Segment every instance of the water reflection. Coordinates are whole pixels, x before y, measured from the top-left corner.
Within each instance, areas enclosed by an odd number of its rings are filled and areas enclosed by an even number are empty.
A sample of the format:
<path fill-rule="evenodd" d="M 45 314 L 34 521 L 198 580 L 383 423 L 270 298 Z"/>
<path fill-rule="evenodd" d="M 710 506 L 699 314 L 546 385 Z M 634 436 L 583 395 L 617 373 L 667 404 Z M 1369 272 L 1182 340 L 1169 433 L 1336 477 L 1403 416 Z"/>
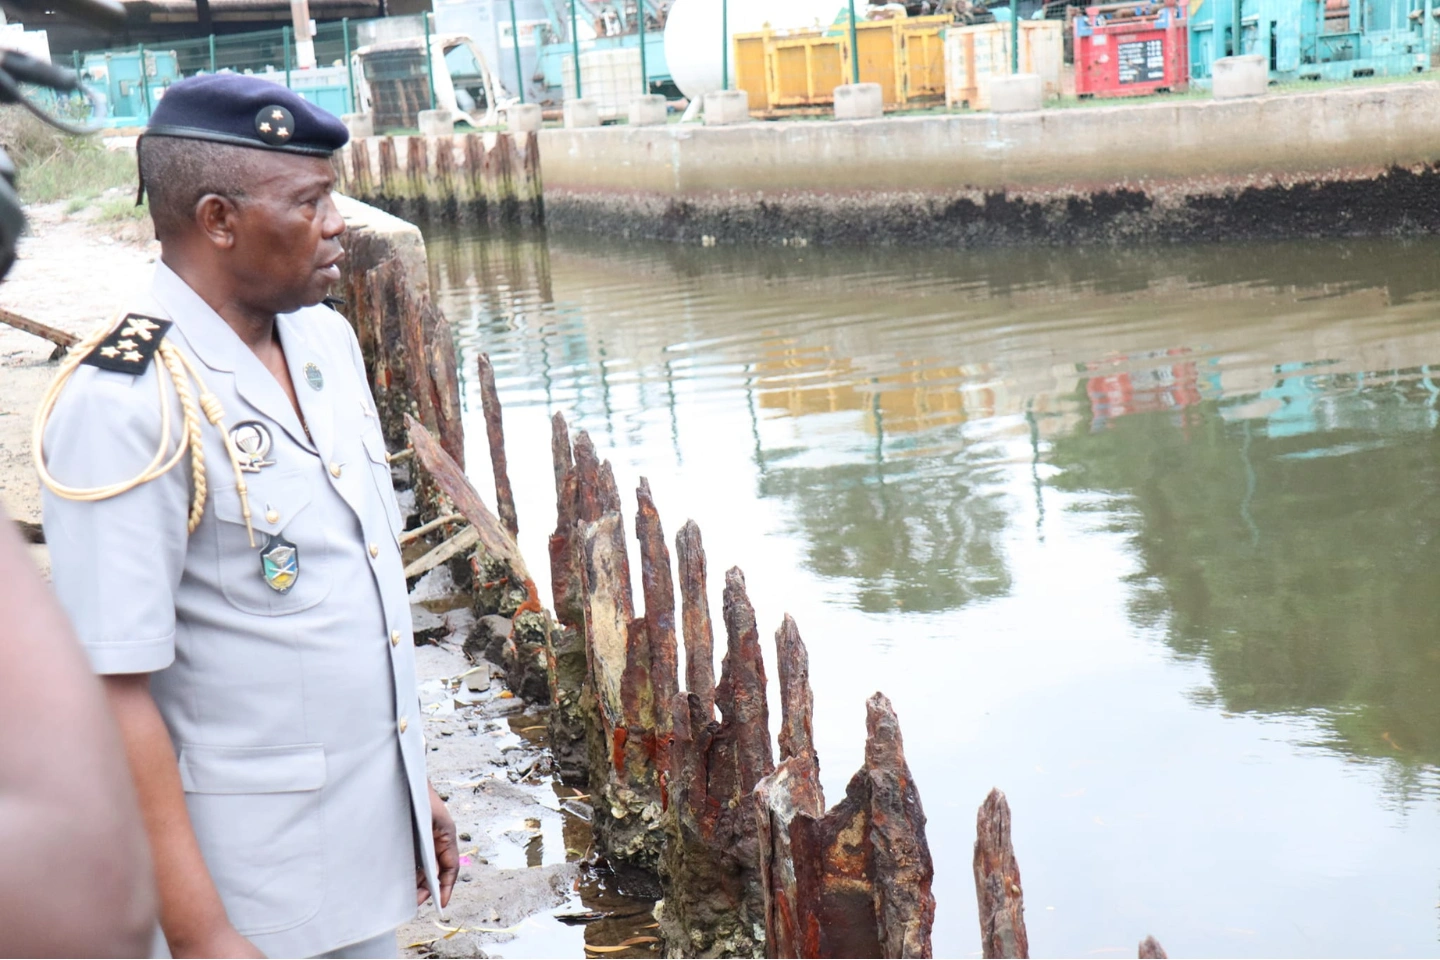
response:
<path fill-rule="evenodd" d="M 1325 718 L 1330 746 L 1361 756 L 1394 758 L 1411 765 L 1440 763 L 1440 649 L 1434 638 L 1440 616 L 1440 444 L 1435 436 L 1437 388 L 1427 367 L 1353 374 L 1327 374 L 1328 363 L 1281 365 L 1271 386 L 1251 394 L 1193 402 L 1169 416 L 1119 416 L 1091 390 L 1090 429 L 1054 440 L 1052 462 L 1064 470 L 1054 481 L 1061 489 L 1094 491 L 1127 498 L 1118 515 L 1141 560 L 1134 611 L 1138 619 L 1161 622 L 1176 652 L 1204 660 L 1214 679 L 1213 698 L 1231 712 L 1317 713 Z"/>
<path fill-rule="evenodd" d="M 524 236 L 432 240 L 436 298 L 456 326 L 464 378 L 483 348 L 496 363 L 526 552 L 543 557 L 553 508 L 546 420 L 561 410 L 615 460 L 622 487 L 648 475 L 672 533 L 688 514 L 702 520 L 714 570 L 741 562 L 763 620 L 794 611 L 810 640 L 822 761 L 835 796 L 859 757 L 851 709 L 878 686 L 895 697 L 930 817 L 943 909 L 936 925 L 937 955 L 974 950 L 968 867 L 974 804 L 997 782 L 1011 794 L 1030 888 L 1059 909 L 1032 908 L 1032 941 L 1060 954 L 1111 951 L 1152 931 L 1172 949 L 1220 955 L 1355 953 L 1381 949 L 1365 932 L 1385 927 L 1387 953 L 1434 953 L 1438 767 L 1440 760 L 1439 534 L 1440 437 L 1440 331 L 1434 324 L 1440 242 L 1377 242 L 1138 250 L 965 252 L 699 249 Z M 1266 874 L 1266 886 L 1232 891 L 1237 863 Z M 469 431 L 472 463 L 487 463 L 478 421 Z"/>

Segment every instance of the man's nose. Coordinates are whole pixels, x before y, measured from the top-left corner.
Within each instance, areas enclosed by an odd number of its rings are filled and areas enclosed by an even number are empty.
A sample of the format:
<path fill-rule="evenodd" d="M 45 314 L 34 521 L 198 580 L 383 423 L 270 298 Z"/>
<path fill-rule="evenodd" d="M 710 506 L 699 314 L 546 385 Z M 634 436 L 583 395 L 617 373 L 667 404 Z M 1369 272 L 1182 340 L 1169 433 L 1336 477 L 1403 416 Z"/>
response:
<path fill-rule="evenodd" d="M 333 195 L 327 195 L 324 209 L 325 213 L 322 223 L 322 235 L 324 239 L 332 239 L 341 235 L 346 231 L 346 225 L 342 216 L 333 200 Z"/>

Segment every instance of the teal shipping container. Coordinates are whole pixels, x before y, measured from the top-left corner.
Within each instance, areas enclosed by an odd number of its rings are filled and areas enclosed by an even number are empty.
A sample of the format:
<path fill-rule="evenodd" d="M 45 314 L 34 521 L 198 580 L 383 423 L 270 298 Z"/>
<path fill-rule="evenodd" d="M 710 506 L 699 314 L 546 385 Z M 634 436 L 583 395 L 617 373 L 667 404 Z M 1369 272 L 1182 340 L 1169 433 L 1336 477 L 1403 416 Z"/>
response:
<path fill-rule="evenodd" d="M 98 102 L 93 118 L 111 128 L 143 126 L 167 87 L 180 77 L 175 53 L 169 50 L 137 50 L 86 54 L 81 65 L 84 81 L 96 92 Z"/>
<path fill-rule="evenodd" d="M 1199 86 L 1208 86 L 1213 60 L 1235 54 L 1259 54 L 1267 58 L 1272 81 L 1339 80 L 1377 76 L 1398 76 L 1430 70 L 1435 44 L 1440 0 L 1196 0 L 1190 3 L 1190 45 L 1191 77 Z"/>

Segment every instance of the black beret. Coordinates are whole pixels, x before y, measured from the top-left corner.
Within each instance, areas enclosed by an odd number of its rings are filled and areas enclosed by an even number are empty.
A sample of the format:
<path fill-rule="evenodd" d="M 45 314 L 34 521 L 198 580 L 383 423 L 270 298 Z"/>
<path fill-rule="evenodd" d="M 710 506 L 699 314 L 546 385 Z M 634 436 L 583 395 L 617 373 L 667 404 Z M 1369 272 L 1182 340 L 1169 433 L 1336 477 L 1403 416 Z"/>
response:
<path fill-rule="evenodd" d="M 152 114 L 144 135 L 203 140 L 326 158 L 349 141 L 349 131 L 337 117 L 311 104 L 284 86 L 261 78 L 234 74 L 213 74 L 183 79 L 168 87 Z"/>

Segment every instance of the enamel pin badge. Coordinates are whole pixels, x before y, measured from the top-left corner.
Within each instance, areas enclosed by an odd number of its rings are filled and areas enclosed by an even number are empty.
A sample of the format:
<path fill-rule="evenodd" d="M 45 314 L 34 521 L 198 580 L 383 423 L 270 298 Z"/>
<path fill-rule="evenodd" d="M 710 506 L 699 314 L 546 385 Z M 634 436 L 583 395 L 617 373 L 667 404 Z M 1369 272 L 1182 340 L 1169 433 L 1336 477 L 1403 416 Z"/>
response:
<path fill-rule="evenodd" d="M 282 594 L 287 593 L 299 578 L 298 546 L 277 535 L 270 535 L 264 547 L 260 552 L 263 576 L 268 586 Z"/>
<path fill-rule="evenodd" d="M 240 456 L 240 464 L 243 471 L 252 473 L 259 472 L 261 468 L 274 465 L 274 461 L 267 459 L 272 447 L 272 438 L 267 426 L 257 421 L 243 421 L 230 430 L 231 439 Z"/>
<path fill-rule="evenodd" d="M 318 366 L 312 362 L 307 362 L 304 367 L 304 373 L 306 381 L 312 389 L 319 391 L 323 389 L 324 385 L 324 378 L 322 373 Z"/>

